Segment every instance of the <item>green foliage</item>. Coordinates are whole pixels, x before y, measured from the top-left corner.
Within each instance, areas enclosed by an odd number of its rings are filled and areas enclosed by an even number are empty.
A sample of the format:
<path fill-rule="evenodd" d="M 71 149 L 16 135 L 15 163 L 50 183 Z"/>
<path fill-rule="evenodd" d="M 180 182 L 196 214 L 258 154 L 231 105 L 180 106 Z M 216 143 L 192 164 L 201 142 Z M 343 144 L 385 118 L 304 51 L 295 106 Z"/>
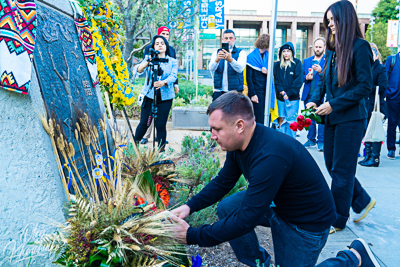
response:
<path fill-rule="evenodd" d="M 212 145 L 211 134 L 207 134 L 203 131 L 203 135 L 199 137 L 187 136 L 183 139 L 181 146 L 182 152 L 188 154 L 188 158 L 177 165 L 176 170 L 179 178 L 186 179 L 190 181 L 188 184 L 183 184 L 177 185 L 177 191 L 180 192 L 179 198 L 179 202 L 186 203 L 190 198 L 198 193 L 210 182 L 217 176 L 220 170 L 220 159 L 216 154 Z M 219 202 L 207 208 L 193 214 L 188 217 L 188 223 L 192 226 L 196 227 L 205 224 L 210 224 L 218 220 L 216 210 L 219 203 Z M 235 186 L 224 198 L 236 193 L 245 189 L 247 185 L 246 179 L 242 175 Z"/>
<path fill-rule="evenodd" d="M 396 0 L 380 0 L 377 6 L 372 12 L 372 16 L 376 18 L 374 23 L 381 22 L 385 24 L 390 20 L 397 20 L 396 15 L 400 12 L 394 8 L 398 5 L 397 4 Z"/>
<path fill-rule="evenodd" d="M 193 83 L 194 82 L 183 80 L 179 80 L 179 88 L 180 90 L 177 96 L 182 98 L 185 99 L 186 103 L 190 103 L 191 100 L 195 98 L 196 94 L 196 88 Z M 199 85 L 198 88 L 198 95 L 201 96 L 205 95 L 212 96 L 212 86 L 203 85 Z"/>
<path fill-rule="evenodd" d="M 377 45 L 382 57 L 382 62 L 385 62 L 388 56 L 397 52 L 397 48 L 393 48 L 386 47 L 387 37 L 387 33 L 388 23 L 383 23 L 385 22 L 380 21 L 373 26 L 373 35 L 372 42 L 376 44 Z M 366 40 L 370 42 L 371 42 L 371 25 L 369 25 L 368 29 L 365 35 Z"/>

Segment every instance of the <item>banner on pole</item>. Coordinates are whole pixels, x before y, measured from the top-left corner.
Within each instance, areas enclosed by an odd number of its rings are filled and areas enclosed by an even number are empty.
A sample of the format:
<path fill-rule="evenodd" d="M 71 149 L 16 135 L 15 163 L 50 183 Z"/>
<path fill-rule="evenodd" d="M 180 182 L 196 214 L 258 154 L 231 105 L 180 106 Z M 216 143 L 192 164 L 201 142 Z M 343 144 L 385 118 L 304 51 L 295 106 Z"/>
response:
<path fill-rule="evenodd" d="M 223 29 L 225 28 L 224 17 L 224 0 L 201 0 L 200 4 L 199 19 L 199 29 Z"/>
<path fill-rule="evenodd" d="M 386 46 L 389 47 L 397 47 L 398 38 L 399 22 L 398 20 L 388 20 L 388 25 L 387 38 L 387 42 Z"/>
<path fill-rule="evenodd" d="M 193 29 L 194 22 L 193 19 L 193 7 L 189 7 L 193 5 L 193 0 L 169 0 L 168 3 L 168 14 L 169 28 L 178 29 Z M 184 18 L 179 20 L 174 19 L 184 10 L 185 10 L 182 15 L 180 15 Z"/>

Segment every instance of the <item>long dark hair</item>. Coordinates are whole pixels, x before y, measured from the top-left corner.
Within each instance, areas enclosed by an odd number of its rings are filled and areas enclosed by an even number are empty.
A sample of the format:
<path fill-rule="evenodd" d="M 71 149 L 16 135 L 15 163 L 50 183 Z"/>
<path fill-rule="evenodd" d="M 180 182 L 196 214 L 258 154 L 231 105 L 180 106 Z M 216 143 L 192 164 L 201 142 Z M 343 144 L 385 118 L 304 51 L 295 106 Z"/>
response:
<path fill-rule="evenodd" d="M 156 39 L 160 38 L 164 41 L 166 46 L 166 50 L 165 55 L 171 56 L 170 53 L 170 47 L 168 41 L 164 38 L 166 37 L 159 35 L 157 35 L 153 37 L 152 41 L 151 48 L 155 49 L 154 46 L 155 48 L 155 43 Z"/>
<path fill-rule="evenodd" d="M 353 53 L 354 41 L 358 38 L 364 39 L 364 37 L 360 27 L 357 15 L 353 5 L 349 0 L 341 0 L 331 5 L 325 13 L 323 21 L 327 32 L 327 49 L 336 52 L 337 57 L 336 66 L 339 87 L 344 86 L 348 80 L 352 79 L 352 70 L 351 72 L 353 57 Z M 333 17 L 335 28 L 335 34 L 333 35 L 328 25 L 329 23 L 327 17 L 328 11 L 331 11 Z M 325 64 L 324 71 L 325 71 L 328 64 Z"/>

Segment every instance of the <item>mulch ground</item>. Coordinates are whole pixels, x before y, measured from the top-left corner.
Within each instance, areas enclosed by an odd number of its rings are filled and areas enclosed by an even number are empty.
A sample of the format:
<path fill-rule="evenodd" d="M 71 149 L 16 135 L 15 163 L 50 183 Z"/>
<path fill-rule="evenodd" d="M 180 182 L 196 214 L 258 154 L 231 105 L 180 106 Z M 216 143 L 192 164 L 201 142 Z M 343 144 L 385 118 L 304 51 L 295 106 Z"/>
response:
<path fill-rule="evenodd" d="M 190 245 L 185 246 L 188 254 L 192 256 L 200 255 L 203 260 L 203 266 L 211 267 L 215 267 L 219 266 L 223 267 L 225 266 L 240 267 L 247 266 L 247 265 L 240 263 L 237 259 L 229 243 L 227 242 L 214 247 L 200 247 L 196 245 Z M 271 265 L 273 266 L 274 255 L 272 242 L 272 238 L 270 228 L 264 227 L 257 227 L 256 232 L 261 246 L 265 248 L 272 257 Z"/>

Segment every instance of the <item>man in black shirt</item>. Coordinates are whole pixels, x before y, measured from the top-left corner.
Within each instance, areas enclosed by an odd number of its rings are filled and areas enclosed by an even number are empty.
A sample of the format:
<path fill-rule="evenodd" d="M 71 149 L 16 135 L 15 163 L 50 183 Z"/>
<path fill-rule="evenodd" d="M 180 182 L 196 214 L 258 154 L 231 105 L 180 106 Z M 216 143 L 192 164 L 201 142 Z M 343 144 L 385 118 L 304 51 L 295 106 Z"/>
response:
<path fill-rule="evenodd" d="M 172 211 L 173 218 L 178 224 L 175 233 L 177 239 L 184 243 L 205 246 L 212 246 L 229 241 L 239 261 L 250 266 L 257 266 L 256 261 L 269 267 L 270 256 L 266 250 L 260 246 L 254 228 L 258 225 L 271 227 L 275 254 L 275 264 L 281 266 L 314 266 L 322 249 L 326 242 L 331 224 L 335 221 L 336 216 L 333 198 L 326 181 L 317 164 L 301 143 L 286 135 L 256 123 L 251 102 L 249 98 L 236 92 L 229 92 L 220 97 L 210 105 L 207 112 L 212 133 L 212 137 L 227 153 L 225 164 L 216 178 L 186 204 Z M 232 189 L 243 173 L 249 184 L 247 190 L 233 195 L 225 199 L 219 204 L 217 213 L 220 220 L 211 225 L 204 225 L 199 228 L 190 227 L 183 219 L 191 213 L 201 210 L 217 202 Z M 272 200 L 276 206 L 271 208 Z"/>

